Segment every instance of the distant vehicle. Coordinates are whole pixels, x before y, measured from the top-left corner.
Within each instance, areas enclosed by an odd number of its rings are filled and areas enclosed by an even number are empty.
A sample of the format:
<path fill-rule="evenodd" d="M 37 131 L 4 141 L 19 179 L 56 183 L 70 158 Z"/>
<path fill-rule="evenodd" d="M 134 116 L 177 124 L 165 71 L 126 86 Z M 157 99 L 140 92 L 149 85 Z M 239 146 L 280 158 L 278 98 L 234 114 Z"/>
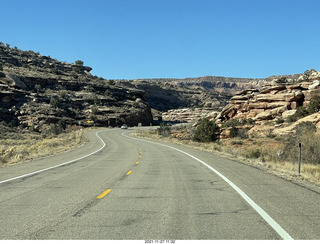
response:
<path fill-rule="evenodd" d="M 169 122 L 165 125 L 170 126 L 171 126 L 173 125 Z"/>
<path fill-rule="evenodd" d="M 121 129 L 128 129 L 128 126 L 125 124 L 124 123 L 121 127 Z"/>

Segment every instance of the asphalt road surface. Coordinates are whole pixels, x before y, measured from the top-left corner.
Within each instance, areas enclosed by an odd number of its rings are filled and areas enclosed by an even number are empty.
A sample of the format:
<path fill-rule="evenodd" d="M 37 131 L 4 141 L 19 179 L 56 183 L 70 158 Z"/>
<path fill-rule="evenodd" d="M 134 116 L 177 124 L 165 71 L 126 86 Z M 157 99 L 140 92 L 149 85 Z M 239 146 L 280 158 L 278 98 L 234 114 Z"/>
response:
<path fill-rule="evenodd" d="M 88 132 L 89 143 L 78 149 L 51 157 L 0 168 L 0 239 L 53 239 L 156 240 L 168 240 L 265 239 L 320 239 L 320 191 L 310 189 L 252 167 L 197 150 L 175 145 L 165 145 L 129 137 L 130 130 L 106 129 Z"/>

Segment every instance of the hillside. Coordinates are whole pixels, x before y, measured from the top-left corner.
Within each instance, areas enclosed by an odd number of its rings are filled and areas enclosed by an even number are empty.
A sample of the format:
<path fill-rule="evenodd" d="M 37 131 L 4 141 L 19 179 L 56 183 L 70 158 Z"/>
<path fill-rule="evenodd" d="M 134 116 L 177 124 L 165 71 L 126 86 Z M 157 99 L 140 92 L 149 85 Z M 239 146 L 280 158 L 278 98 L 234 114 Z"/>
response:
<path fill-rule="evenodd" d="M 48 56 L 43 56 L 33 51 L 24 51 L 0 43 L 0 103 L 1 111 L 0 120 L 13 125 L 38 131 L 48 130 L 51 126 L 59 124 L 64 127 L 75 124 L 105 126 L 118 126 L 124 123 L 135 126 L 139 123 L 150 124 L 152 120 L 151 107 L 154 115 L 159 111 L 163 113 L 163 120 L 192 121 L 205 117 L 214 117 L 228 105 L 229 101 L 235 94 L 240 93 L 244 90 L 260 90 L 278 80 L 285 79 L 289 83 L 295 83 L 301 75 L 274 76 L 258 79 L 209 76 L 195 78 L 175 79 L 108 80 L 90 75 L 91 67 L 83 65 L 83 62 L 79 60 L 72 63 L 61 62 Z"/>
<path fill-rule="evenodd" d="M 11 48 L 7 45 L 0 43 L 0 107 L 1 111 L 0 118 L 0 122 L 10 125 L 37 131 L 47 131 L 53 129 L 57 129 L 57 126 L 65 128 L 66 126 L 77 125 L 118 126 L 124 123 L 131 125 L 137 125 L 138 123 L 149 124 L 152 120 L 151 108 L 145 99 L 146 95 L 144 91 L 131 88 L 124 88 L 110 81 L 91 75 L 92 67 L 84 66 L 82 61 L 78 60 L 74 64 L 59 61 L 32 51 L 23 51 L 17 48 Z"/>
<path fill-rule="evenodd" d="M 252 89 L 261 90 L 262 88 L 271 84 L 278 80 L 285 79 L 290 83 L 294 83 L 302 74 L 296 74 L 294 75 L 272 76 L 265 78 L 256 79 L 207 76 L 195 78 L 175 79 L 144 79 L 129 81 L 116 81 L 123 86 L 144 90 L 147 95 L 146 99 L 152 108 L 162 111 L 163 119 L 166 120 L 188 122 L 196 121 L 197 119 L 213 115 L 222 110 L 229 102 L 232 96 L 244 90 L 248 90 Z"/>
<path fill-rule="evenodd" d="M 203 87 L 197 86 L 188 86 L 184 83 L 177 83 L 171 80 L 164 79 L 160 81 L 156 80 L 144 80 L 122 81 L 118 81 L 118 84 L 125 87 L 129 87 L 145 91 L 147 95 L 146 100 L 150 105 L 153 108 L 160 111 L 165 112 L 171 109 L 185 108 L 204 107 L 210 108 L 216 110 L 221 110 L 227 103 L 231 97 L 230 93 L 223 92 L 219 92 L 212 90 L 207 89 Z"/>

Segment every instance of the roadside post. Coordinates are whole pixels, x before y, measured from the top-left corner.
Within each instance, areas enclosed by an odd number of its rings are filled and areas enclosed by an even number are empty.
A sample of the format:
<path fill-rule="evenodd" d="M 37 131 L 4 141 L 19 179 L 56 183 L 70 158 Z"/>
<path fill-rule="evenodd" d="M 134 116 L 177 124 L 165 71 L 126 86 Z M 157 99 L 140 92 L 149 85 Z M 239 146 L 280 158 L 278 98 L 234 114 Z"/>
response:
<path fill-rule="evenodd" d="M 300 176 L 301 170 L 301 140 L 299 140 L 299 149 L 298 164 L 298 172 Z"/>

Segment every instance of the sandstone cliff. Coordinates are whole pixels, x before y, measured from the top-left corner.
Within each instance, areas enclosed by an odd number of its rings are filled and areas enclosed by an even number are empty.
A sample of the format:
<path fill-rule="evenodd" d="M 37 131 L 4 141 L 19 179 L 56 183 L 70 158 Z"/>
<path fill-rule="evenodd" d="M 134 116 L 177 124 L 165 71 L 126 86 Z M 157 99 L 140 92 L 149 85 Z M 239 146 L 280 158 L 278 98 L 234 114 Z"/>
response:
<path fill-rule="evenodd" d="M 249 135 L 258 134 L 268 134 L 272 133 L 279 134 L 285 134 L 292 133 L 296 125 L 297 124 L 303 121 L 308 121 L 313 122 L 320 129 L 319 118 L 319 114 L 310 115 L 298 121 L 294 124 L 287 123 L 289 116 L 294 116 L 299 108 L 307 107 L 314 96 L 320 96 L 320 72 L 316 72 L 315 70 L 310 70 L 307 75 L 300 75 L 296 80 L 283 82 L 280 80 L 275 80 L 260 89 L 250 89 L 239 92 L 231 98 L 229 104 L 224 108 L 216 119 L 217 123 L 221 124 L 227 121 L 234 120 L 246 120 L 250 119 L 254 122 L 250 126 L 246 125 Z M 228 129 L 224 129 L 222 137 L 228 137 Z"/>

